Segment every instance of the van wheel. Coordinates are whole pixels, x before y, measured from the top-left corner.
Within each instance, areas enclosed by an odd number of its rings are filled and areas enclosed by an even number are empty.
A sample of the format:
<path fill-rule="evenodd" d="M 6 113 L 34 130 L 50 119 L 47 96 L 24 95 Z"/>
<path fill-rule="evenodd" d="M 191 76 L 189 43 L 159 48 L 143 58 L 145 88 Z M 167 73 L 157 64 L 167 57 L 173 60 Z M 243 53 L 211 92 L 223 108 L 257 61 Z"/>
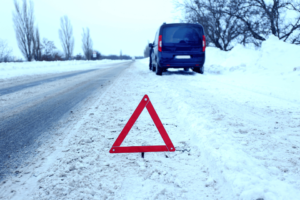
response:
<path fill-rule="evenodd" d="M 193 71 L 198 73 L 203 74 L 204 73 L 204 69 L 203 66 L 201 67 L 194 67 Z"/>
<path fill-rule="evenodd" d="M 150 54 L 149 63 L 149 70 L 152 70 L 152 61 L 151 56 Z"/>
<path fill-rule="evenodd" d="M 156 75 L 160 75 L 161 77 L 162 73 L 162 69 L 158 64 L 156 67 Z"/>
<path fill-rule="evenodd" d="M 189 68 L 184 68 L 184 71 L 188 72 L 189 70 Z"/>
<path fill-rule="evenodd" d="M 154 72 L 156 71 L 155 66 L 153 63 L 152 66 L 151 70 Z"/>

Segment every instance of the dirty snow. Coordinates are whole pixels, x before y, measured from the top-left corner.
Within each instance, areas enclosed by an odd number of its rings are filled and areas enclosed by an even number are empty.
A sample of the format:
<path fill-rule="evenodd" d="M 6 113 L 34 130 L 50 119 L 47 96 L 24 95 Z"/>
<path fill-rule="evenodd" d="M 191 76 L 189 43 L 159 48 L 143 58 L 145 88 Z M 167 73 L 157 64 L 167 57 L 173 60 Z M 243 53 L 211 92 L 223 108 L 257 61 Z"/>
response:
<path fill-rule="evenodd" d="M 41 155 L 35 158 L 31 165 L 23 169 L 19 169 L 20 174 L 0 183 L 0 199 L 191 199 L 235 199 L 252 200 L 299 199 L 300 193 L 300 94 L 299 90 L 300 80 L 300 47 L 284 43 L 271 36 L 258 51 L 238 46 L 230 52 L 223 52 L 211 47 L 207 48 L 207 60 L 204 75 L 171 69 L 161 77 L 148 70 L 148 59 L 135 61 L 123 74 L 86 112 L 77 123 L 63 131 L 57 138 L 40 148 Z M 109 154 L 109 149 L 123 128 L 144 94 L 148 94 L 177 151 L 173 153 L 146 153 L 143 160 L 140 154 Z M 144 110 L 122 145 L 159 145 L 163 143 L 147 111 Z"/>

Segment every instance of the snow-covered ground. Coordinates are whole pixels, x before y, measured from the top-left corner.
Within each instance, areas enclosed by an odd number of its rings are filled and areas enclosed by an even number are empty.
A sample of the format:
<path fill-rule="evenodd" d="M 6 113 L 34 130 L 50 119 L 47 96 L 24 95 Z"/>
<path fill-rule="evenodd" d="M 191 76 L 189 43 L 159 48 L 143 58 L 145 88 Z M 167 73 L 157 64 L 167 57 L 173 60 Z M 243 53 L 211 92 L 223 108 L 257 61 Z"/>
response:
<path fill-rule="evenodd" d="M 31 165 L 23 169 L 18 169 L 19 174 L 0 184 L 0 198 L 9 199 L 215 199 L 273 200 L 278 199 L 300 199 L 300 89 L 300 47 L 284 43 L 271 36 L 258 51 L 238 46 L 230 52 L 222 52 L 214 48 L 207 48 L 207 59 L 204 75 L 179 70 L 170 70 L 161 77 L 148 70 L 148 60 L 138 60 L 131 65 L 95 103 L 89 105 L 84 116 L 71 127 L 58 132 L 57 138 L 40 148 L 41 154 L 31 161 Z M 140 154 L 109 154 L 109 150 L 144 94 L 148 94 L 177 151 L 173 153 L 145 153 L 145 159 L 142 159 Z M 164 144 L 147 111 L 144 110 L 122 145 L 161 145 Z"/>
<path fill-rule="evenodd" d="M 108 64 L 125 62 L 123 61 L 125 60 L 111 60 L 89 61 L 79 61 L 73 60 L 75 61 L 62 61 L 44 62 L 46 61 L 38 62 L 40 61 L 35 62 L 7 63 L 0 63 L 0 80 L 2 79 L 6 79 L 10 78 L 23 76 L 28 75 L 32 76 L 33 75 L 40 75 L 54 73 L 59 73 L 80 70 L 85 70 L 94 69 L 100 67 L 104 67 L 108 65 Z"/>

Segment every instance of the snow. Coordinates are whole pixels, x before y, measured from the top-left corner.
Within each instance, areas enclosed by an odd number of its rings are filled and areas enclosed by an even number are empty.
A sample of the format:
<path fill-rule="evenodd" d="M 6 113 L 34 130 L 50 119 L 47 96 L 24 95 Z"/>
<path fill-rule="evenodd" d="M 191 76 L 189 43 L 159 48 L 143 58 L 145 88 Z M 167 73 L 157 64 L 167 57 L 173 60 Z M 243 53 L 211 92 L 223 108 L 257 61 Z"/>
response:
<path fill-rule="evenodd" d="M 6 79 L 16 77 L 28 75 L 39 75 L 53 73 L 59 73 L 80 70 L 86 70 L 93 69 L 101 67 L 105 67 L 109 64 L 116 63 L 120 63 L 125 61 L 123 60 L 111 60 L 89 61 L 79 61 L 73 60 L 75 61 L 55 61 L 51 62 L 39 61 L 32 62 L 0 63 L 0 80 L 2 79 Z"/>
<path fill-rule="evenodd" d="M 294 74 L 294 71 L 298 71 L 297 75 L 299 75 L 300 69 L 300 47 L 292 44 L 286 43 L 271 35 L 268 40 L 262 43 L 262 47 L 258 50 L 247 48 L 239 44 L 231 51 L 227 52 L 222 51 L 216 48 L 208 47 L 208 51 L 206 59 L 206 68 L 209 72 L 220 73 L 229 73 L 234 71 L 238 71 L 247 72 L 247 74 L 256 74 L 263 75 L 270 74 L 274 75 L 283 74 Z"/>
<path fill-rule="evenodd" d="M 111 86 L 96 102 L 90 105 L 81 119 L 55 139 L 39 149 L 43 154 L 35 158 L 32 165 L 20 170 L 21 174 L 0 184 L 0 198 L 17 199 L 21 198 L 30 199 L 129 199 L 225 199 L 257 200 L 299 199 L 300 193 L 300 94 L 299 90 L 300 80 L 300 47 L 284 43 L 271 36 L 259 50 L 249 49 L 239 45 L 230 52 L 223 52 L 208 46 L 204 75 L 170 69 L 161 76 L 157 76 L 149 70 L 148 59 L 136 60 Z M 177 150 L 173 153 L 145 153 L 145 159 L 142 159 L 140 154 L 109 154 L 109 150 L 144 94 L 148 95 Z M 160 145 L 164 143 L 145 109 L 121 145 Z"/>

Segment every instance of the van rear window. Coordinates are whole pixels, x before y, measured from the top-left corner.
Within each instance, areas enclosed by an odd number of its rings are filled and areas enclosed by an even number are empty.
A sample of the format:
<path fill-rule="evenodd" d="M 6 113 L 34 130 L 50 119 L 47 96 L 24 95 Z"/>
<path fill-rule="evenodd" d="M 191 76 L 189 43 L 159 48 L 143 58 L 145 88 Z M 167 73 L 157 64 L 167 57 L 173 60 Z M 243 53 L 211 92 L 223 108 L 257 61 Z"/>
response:
<path fill-rule="evenodd" d="M 198 26 L 185 26 L 179 25 L 181 26 L 167 26 L 163 28 L 163 38 L 162 36 L 163 42 L 165 45 L 166 43 L 173 44 L 179 44 L 177 43 L 184 44 L 194 44 L 201 45 L 202 43 L 202 34 L 203 36 L 202 29 Z"/>

